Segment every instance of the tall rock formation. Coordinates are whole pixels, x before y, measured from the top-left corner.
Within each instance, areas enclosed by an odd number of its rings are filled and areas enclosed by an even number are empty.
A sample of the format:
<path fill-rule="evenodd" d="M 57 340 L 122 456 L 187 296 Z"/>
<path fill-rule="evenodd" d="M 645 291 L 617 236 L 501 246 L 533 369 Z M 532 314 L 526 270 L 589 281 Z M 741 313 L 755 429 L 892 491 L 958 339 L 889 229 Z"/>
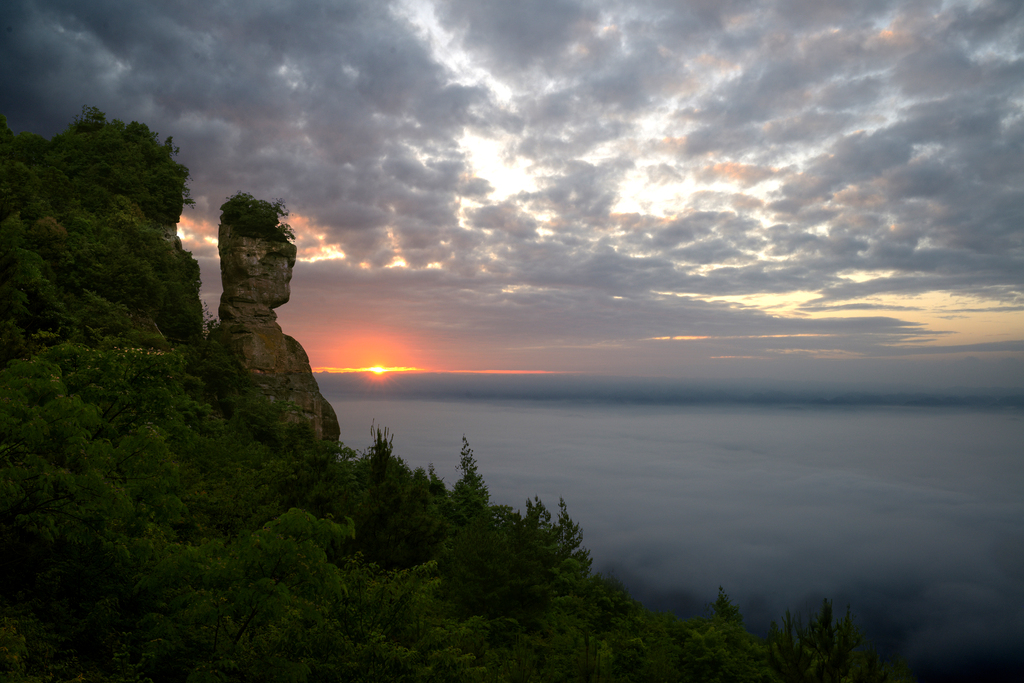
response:
<path fill-rule="evenodd" d="M 312 373 L 307 354 L 297 340 L 284 334 L 279 324 L 274 309 L 288 302 L 290 297 L 290 282 L 296 257 L 296 246 L 286 239 L 274 239 L 242 235 L 222 218 L 219 233 L 219 249 L 223 289 L 219 310 L 225 341 L 251 373 L 255 383 L 263 393 L 272 399 L 289 401 L 297 405 L 306 419 L 310 420 L 317 438 L 336 440 L 340 437 L 340 429 L 334 409 L 324 398 Z"/>

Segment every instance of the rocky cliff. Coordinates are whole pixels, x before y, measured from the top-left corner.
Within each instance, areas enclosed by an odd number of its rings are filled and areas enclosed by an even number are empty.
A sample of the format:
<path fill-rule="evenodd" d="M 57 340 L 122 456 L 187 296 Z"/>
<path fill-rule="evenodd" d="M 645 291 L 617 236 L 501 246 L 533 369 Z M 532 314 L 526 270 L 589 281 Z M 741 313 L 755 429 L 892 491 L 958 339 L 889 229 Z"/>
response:
<path fill-rule="evenodd" d="M 290 285 L 297 249 L 290 241 L 242 235 L 223 219 L 219 229 L 219 248 L 223 289 L 219 310 L 225 342 L 241 359 L 262 392 L 273 400 L 289 401 L 297 405 L 305 418 L 310 421 L 318 438 L 336 440 L 341 436 L 335 411 L 321 394 L 311 370 L 307 354 L 297 341 L 283 333 L 273 309 L 287 303 L 290 297 Z"/>

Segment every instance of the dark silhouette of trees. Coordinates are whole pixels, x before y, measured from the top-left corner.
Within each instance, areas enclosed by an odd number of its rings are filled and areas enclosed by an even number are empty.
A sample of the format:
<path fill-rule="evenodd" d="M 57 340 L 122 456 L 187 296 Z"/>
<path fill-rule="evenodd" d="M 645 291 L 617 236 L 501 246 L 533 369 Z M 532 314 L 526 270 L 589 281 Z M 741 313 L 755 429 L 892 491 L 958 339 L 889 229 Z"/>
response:
<path fill-rule="evenodd" d="M 818 612 L 810 617 L 806 625 L 787 610 L 780 626 L 772 622 L 766 643 L 769 664 L 774 672 L 788 683 L 883 683 L 914 680 L 901 662 L 883 663 L 875 650 L 865 647 L 866 639 L 854 622 L 848 605 L 845 615 L 838 619 L 834 614 L 831 600 L 824 599 Z"/>

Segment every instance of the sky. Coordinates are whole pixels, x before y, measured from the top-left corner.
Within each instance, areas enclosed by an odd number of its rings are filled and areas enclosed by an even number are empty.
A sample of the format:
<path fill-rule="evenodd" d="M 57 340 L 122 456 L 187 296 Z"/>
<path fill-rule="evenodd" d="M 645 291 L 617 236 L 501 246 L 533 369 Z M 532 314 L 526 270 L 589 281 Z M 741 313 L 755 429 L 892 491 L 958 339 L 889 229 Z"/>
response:
<path fill-rule="evenodd" d="M 1016 1 L 937 1 L 521 0 L 275 1 L 235 3 L 6 0 L 0 11 L 0 110 L 14 130 L 55 135 L 87 104 L 123 121 L 139 120 L 180 147 L 196 206 L 185 209 L 178 231 L 203 268 L 203 297 L 215 313 L 220 290 L 216 243 L 220 204 L 237 190 L 287 202 L 299 249 L 290 303 L 278 310 L 282 327 L 303 344 L 318 371 L 381 366 L 441 371 L 539 371 L 706 379 L 771 378 L 919 386 L 1024 386 L 1024 5 Z"/>

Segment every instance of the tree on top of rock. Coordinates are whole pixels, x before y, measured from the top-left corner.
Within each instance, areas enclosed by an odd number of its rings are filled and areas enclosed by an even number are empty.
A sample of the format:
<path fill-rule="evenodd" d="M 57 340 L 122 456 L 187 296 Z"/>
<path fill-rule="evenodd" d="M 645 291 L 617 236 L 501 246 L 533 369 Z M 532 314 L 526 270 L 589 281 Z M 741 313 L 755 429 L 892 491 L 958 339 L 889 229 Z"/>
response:
<path fill-rule="evenodd" d="M 222 224 L 229 225 L 236 234 L 247 237 L 266 239 L 272 241 L 285 242 L 294 241 L 294 233 L 289 225 L 280 221 L 289 214 L 282 199 L 277 199 L 272 202 L 257 199 L 251 194 L 239 191 L 228 199 L 220 208 L 222 212 Z"/>

